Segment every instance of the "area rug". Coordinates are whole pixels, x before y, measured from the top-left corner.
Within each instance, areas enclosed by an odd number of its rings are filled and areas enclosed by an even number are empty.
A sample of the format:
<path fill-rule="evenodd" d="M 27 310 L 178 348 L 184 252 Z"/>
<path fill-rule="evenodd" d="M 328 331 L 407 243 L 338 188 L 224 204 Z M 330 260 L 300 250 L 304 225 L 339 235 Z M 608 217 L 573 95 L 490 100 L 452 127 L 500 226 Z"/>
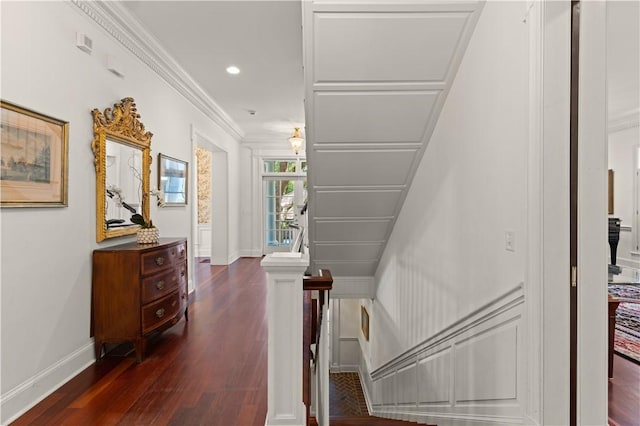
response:
<path fill-rule="evenodd" d="M 609 285 L 609 293 L 621 301 L 616 311 L 616 325 L 614 350 L 619 353 L 636 362 L 640 363 L 640 287 L 627 285 Z"/>

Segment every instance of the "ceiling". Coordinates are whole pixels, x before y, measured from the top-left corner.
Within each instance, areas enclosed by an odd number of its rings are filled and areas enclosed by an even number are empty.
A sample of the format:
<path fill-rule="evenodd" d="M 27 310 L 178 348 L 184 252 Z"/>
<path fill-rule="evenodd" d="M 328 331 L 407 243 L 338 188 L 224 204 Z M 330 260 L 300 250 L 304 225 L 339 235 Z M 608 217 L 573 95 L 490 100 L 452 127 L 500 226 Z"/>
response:
<path fill-rule="evenodd" d="M 270 1 L 124 1 L 122 9 L 134 18 L 217 105 L 244 141 L 285 141 L 295 127 L 306 127 L 309 191 L 309 226 L 312 269 L 329 268 L 335 276 L 372 276 L 402 205 L 482 8 L 483 2 L 409 0 L 402 2 Z M 621 115 L 638 105 L 638 2 L 619 2 L 622 7 L 609 9 L 610 40 L 617 40 L 609 51 L 609 116 Z M 233 77 L 224 70 L 230 65 L 237 65 L 242 71 Z M 635 32 L 631 34 L 622 28 L 634 16 Z M 635 64 L 635 68 L 627 72 L 615 64 Z"/>
<path fill-rule="evenodd" d="M 302 59 L 301 3 L 297 1 L 125 1 L 121 4 L 135 17 L 177 63 L 211 96 L 242 130 L 244 140 L 284 141 L 293 134 L 293 127 L 304 127 L 304 91 Z M 242 71 L 236 75 L 228 75 L 225 68 L 233 64 Z M 255 115 L 250 115 L 249 110 L 257 111 Z"/>

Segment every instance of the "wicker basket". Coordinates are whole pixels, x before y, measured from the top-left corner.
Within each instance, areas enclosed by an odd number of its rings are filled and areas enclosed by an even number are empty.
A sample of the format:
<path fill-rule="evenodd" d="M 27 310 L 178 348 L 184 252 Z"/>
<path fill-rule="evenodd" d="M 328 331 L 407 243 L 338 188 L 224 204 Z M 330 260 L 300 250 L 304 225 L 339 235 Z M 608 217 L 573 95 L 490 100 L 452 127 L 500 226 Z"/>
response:
<path fill-rule="evenodd" d="M 158 228 L 152 227 L 154 228 L 140 228 L 137 232 L 137 240 L 138 244 L 157 244 L 159 241 L 159 232 Z"/>

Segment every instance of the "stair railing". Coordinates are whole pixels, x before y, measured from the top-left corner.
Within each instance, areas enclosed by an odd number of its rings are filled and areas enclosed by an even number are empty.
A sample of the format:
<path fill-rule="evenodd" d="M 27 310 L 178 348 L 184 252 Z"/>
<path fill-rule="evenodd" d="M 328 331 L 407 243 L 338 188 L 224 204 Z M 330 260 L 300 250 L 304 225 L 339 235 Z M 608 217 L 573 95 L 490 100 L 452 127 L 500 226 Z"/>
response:
<path fill-rule="evenodd" d="M 329 426 L 329 327 L 327 322 L 328 316 L 330 291 L 332 288 L 333 280 L 330 270 L 322 269 L 317 276 L 303 277 L 303 288 L 305 292 L 305 318 L 303 344 L 303 400 L 307 408 L 307 424 L 325 426 Z"/>

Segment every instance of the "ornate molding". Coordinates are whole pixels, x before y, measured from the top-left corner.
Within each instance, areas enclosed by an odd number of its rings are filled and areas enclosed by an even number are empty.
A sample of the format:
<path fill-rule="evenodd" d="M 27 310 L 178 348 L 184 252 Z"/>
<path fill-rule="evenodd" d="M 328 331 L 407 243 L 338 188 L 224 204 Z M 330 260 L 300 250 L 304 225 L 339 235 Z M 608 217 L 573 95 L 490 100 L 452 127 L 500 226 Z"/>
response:
<path fill-rule="evenodd" d="M 94 132 L 100 129 L 104 129 L 111 133 L 129 138 L 135 139 L 143 143 L 149 143 L 153 134 L 145 130 L 144 124 L 139 121 L 140 116 L 137 112 L 136 104 L 132 97 L 123 98 L 120 103 L 116 103 L 113 108 L 106 108 L 102 114 L 97 107 L 91 111 L 94 119 Z"/>
<path fill-rule="evenodd" d="M 166 51 L 128 10 L 116 1 L 92 1 L 70 0 L 71 3 L 84 13 L 116 40 L 188 100 L 194 106 L 219 125 L 238 141 L 244 137 L 244 133 L 238 125 L 216 102 Z"/>

